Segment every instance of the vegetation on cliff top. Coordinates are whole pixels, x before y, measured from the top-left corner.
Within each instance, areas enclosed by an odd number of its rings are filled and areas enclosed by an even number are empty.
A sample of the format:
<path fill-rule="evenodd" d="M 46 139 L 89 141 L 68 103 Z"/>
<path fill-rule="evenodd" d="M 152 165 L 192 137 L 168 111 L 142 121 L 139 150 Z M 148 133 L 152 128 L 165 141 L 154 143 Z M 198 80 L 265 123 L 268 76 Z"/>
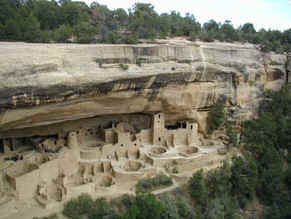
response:
<path fill-rule="evenodd" d="M 252 23 L 247 23 L 235 29 L 230 21 L 228 20 L 222 24 L 212 20 L 202 25 L 195 19 L 194 15 L 189 13 L 183 16 L 178 12 L 174 11 L 167 13 L 159 14 L 154 10 L 154 6 L 150 4 L 140 3 L 136 3 L 128 12 L 123 9 L 110 10 L 106 5 L 101 5 L 95 1 L 88 6 L 83 1 L 60 0 L 29 0 L 25 1 L 21 0 L 0 0 L 0 40 L 9 40 L 33 42 L 67 42 L 90 43 L 98 42 L 103 43 L 137 43 L 138 39 L 150 39 L 180 36 L 185 36 L 192 40 L 198 39 L 209 42 L 216 40 L 229 42 L 236 41 L 260 44 L 263 51 L 277 51 L 275 52 L 291 51 L 291 29 L 285 31 L 267 30 L 262 29 L 257 32 Z"/>

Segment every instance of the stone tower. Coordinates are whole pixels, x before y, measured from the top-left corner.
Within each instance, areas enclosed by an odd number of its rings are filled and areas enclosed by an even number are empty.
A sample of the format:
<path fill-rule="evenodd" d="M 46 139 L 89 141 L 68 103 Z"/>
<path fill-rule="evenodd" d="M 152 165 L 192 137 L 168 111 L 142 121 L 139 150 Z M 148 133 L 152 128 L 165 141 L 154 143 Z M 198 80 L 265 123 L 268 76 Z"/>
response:
<path fill-rule="evenodd" d="M 153 144 L 156 145 L 162 145 L 162 144 L 164 141 L 164 135 L 165 121 L 164 114 L 162 113 L 158 113 L 153 116 Z"/>
<path fill-rule="evenodd" d="M 72 151 L 76 159 L 79 160 L 80 158 L 80 152 L 79 145 L 78 141 L 77 134 L 76 132 L 70 132 L 68 135 L 67 144 L 68 146 Z"/>
<path fill-rule="evenodd" d="M 198 131 L 198 124 L 195 122 L 188 121 L 187 124 L 186 128 L 187 130 L 187 143 L 188 145 L 199 144 Z"/>

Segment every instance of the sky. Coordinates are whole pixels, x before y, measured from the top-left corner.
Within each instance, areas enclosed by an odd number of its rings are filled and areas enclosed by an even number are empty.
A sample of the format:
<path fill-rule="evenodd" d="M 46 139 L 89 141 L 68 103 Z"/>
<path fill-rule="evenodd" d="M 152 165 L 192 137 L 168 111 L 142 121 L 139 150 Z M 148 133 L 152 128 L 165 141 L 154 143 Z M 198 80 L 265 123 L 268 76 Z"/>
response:
<path fill-rule="evenodd" d="M 248 22 L 253 23 L 256 29 L 258 30 L 262 28 L 277 30 L 285 30 L 291 28 L 291 0 L 97 0 L 98 3 L 107 5 L 110 9 L 123 8 L 126 10 L 132 7 L 137 2 L 150 3 L 154 6 L 156 11 L 159 13 L 169 12 L 173 10 L 180 12 L 183 15 L 188 12 L 194 15 L 197 20 L 201 23 L 207 22 L 211 19 L 222 23 L 226 20 L 231 20 L 234 26 L 236 27 Z M 85 2 L 89 5 L 94 1 L 92 0 L 80 0 Z"/>

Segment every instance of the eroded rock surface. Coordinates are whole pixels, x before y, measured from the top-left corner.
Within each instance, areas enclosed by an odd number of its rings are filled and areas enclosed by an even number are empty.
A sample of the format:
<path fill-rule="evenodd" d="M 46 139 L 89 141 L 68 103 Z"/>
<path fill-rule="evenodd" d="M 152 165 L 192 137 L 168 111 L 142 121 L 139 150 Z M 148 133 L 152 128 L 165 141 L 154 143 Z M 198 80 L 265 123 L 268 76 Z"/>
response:
<path fill-rule="evenodd" d="M 260 96 L 265 89 L 277 89 L 283 84 L 286 77 L 287 58 L 285 55 L 263 54 L 252 45 L 248 44 L 206 43 L 199 42 L 195 43 L 179 40 L 163 41 L 158 44 L 123 45 L 95 45 L 0 43 L 1 50 L 0 59 L 0 132 L 3 137 L 14 134 L 14 130 L 19 129 L 51 125 L 58 123 L 103 115 L 156 112 L 161 111 L 166 114 L 166 121 L 181 119 L 195 119 L 200 125 L 201 130 L 205 130 L 205 110 L 220 98 L 225 99 L 228 103 L 241 106 L 241 115 L 246 118 L 252 115 L 256 109 Z M 123 69 L 126 64 L 129 69 Z"/>

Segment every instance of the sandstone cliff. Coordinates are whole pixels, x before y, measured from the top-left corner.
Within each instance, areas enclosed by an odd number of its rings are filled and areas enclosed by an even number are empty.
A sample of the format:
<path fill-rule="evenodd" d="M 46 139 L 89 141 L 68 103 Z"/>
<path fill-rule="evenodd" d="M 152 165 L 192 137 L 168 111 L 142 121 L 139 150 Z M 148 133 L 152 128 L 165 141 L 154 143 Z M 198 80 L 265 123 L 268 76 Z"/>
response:
<path fill-rule="evenodd" d="M 246 44 L 213 43 L 191 42 L 180 40 L 172 41 L 162 41 L 156 44 L 122 45 L 93 45 L 0 43 L 0 139 L 11 136 L 34 135 L 41 131 L 45 134 L 54 134 L 54 126 L 64 130 L 64 122 L 105 115 L 111 115 L 147 113 L 161 111 L 165 113 L 167 122 L 177 119 L 193 119 L 198 122 L 201 131 L 205 130 L 205 120 L 208 108 L 219 99 L 225 100 L 229 105 L 237 106 L 238 111 L 237 116 L 244 119 L 254 115 L 262 93 L 266 89 L 279 89 L 288 76 L 287 71 L 289 67 L 286 55 L 268 54 L 261 53 L 254 45 Z"/>

